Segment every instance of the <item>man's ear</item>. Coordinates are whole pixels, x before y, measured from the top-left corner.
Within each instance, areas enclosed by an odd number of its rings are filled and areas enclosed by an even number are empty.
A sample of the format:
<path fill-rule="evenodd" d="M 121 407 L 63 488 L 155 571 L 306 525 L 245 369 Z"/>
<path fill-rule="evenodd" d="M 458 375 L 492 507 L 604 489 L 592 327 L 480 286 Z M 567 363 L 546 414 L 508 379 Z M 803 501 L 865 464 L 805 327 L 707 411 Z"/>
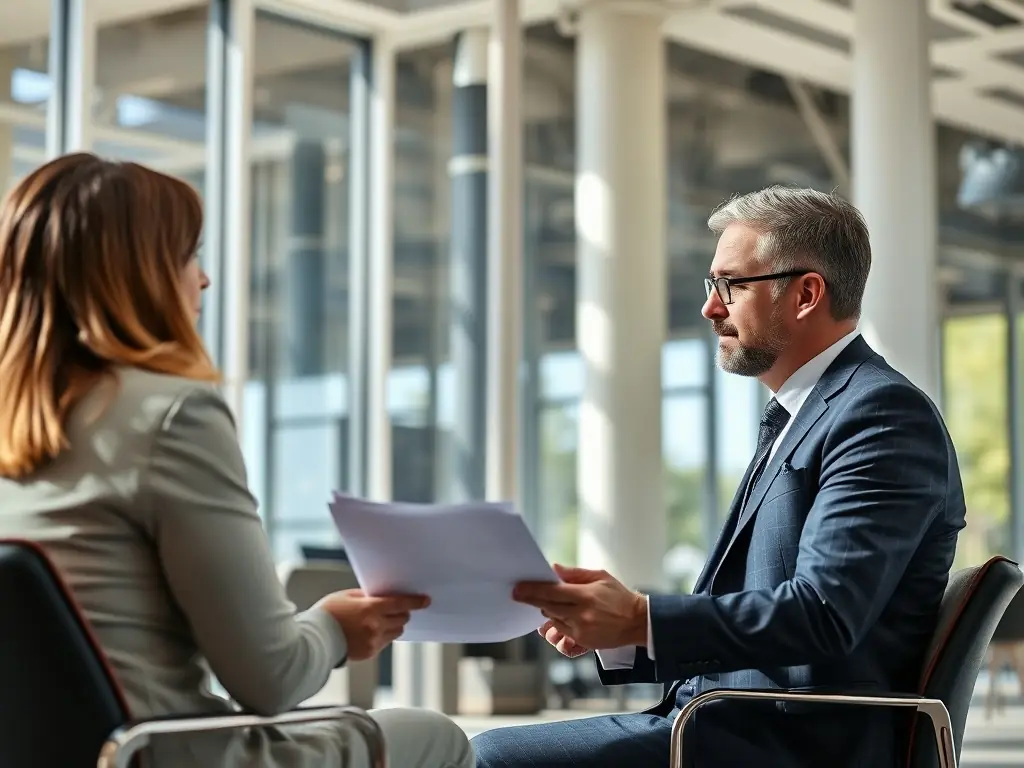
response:
<path fill-rule="evenodd" d="M 816 273 L 810 273 L 799 278 L 799 282 L 797 297 L 797 319 L 803 320 L 819 307 L 823 307 L 828 301 L 826 286 L 824 279 Z"/>

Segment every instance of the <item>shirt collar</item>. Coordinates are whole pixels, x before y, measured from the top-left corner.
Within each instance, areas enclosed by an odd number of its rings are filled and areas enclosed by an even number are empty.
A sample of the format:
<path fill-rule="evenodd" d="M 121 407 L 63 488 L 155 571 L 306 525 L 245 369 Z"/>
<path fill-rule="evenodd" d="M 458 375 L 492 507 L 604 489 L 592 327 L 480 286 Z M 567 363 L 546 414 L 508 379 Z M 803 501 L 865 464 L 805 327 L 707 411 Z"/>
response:
<path fill-rule="evenodd" d="M 792 418 L 798 413 L 803 404 L 827 369 L 839 355 L 859 334 L 859 330 L 854 330 L 837 341 L 807 362 L 791 375 L 775 394 L 776 401 L 786 409 Z"/>

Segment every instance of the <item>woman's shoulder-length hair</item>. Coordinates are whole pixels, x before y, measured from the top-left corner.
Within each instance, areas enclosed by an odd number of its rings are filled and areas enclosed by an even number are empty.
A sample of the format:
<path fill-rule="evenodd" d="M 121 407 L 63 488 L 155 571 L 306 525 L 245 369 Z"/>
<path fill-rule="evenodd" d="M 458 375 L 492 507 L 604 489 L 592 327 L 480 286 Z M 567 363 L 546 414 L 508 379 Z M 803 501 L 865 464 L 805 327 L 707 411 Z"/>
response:
<path fill-rule="evenodd" d="M 0 203 L 0 383 L 0 476 L 21 477 L 33 472 L 68 448 L 65 427 L 67 413 L 100 380 L 120 365 L 211 382 L 217 378 L 181 289 L 183 269 L 196 254 L 203 223 L 201 199 L 187 183 L 134 163 L 108 161 L 91 154 L 79 153 L 56 158 L 22 179 Z"/>

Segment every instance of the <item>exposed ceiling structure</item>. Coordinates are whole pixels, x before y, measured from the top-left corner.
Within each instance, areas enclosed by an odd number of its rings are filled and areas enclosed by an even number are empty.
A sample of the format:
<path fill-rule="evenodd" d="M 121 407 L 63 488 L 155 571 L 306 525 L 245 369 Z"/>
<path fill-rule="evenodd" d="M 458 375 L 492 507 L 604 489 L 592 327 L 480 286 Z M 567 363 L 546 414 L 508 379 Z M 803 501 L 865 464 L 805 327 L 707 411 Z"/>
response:
<path fill-rule="evenodd" d="M 854 21 L 851 0 L 680 0 L 666 3 L 672 10 L 665 23 L 667 37 L 687 46 L 844 93 L 850 91 Z M 1024 0 L 927 0 L 932 22 L 933 103 L 937 120 L 981 135 L 1014 143 L 1024 139 Z M 428 0 L 273 0 L 274 7 L 307 15 L 327 16 L 339 26 L 388 36 L 399 47 L 414 46 L 448 38 L 462 27 L 487 23 L 492 12 L 492 0 L 458 0 L 446 3 Z M 575 12 L 581 0 L 520 0 L 525 23 L 554 19 Z"/>
<path fill-rule="evenodd" d="M 688 47 L 842 93 L 850 92 L 854 22 L 851 0 L 665 0 L 672 12 L 665 19 L 666 36 Z M 1024 0 L 928 0 L 932 19 L 933 104 L 938 121 L 1012 145 L 1024 141 Z M 194 23 L 170 24 L 175 16 L 192 23 L 204 4 L 195 0 L 90 0 L 90 10 L 101 30 L 101 52 L 123 48 L 132 65 L 126 67 L 122 57 L 104 53 L 98 62 L 97 79 L 110 92 L 159 97 L 161 90 L 201 88 L 206 73 L 202 54 L 190 56 L 191 66 L 183 66 L 182 52 L 204 42 L 194 34 Z M 262 0 L 256 5 L 352 32 L 386 38 L 399 50 L 448 41 L 459 29 L 489 22 L 494 0 Z M 8 0 L 0 4 L 0 49 L 15 44 L 35 46 L 34 59 L 44 57 L 50 4 L 27 0 Z M 257 76 L 284 67 L 307 68 L 315 56 L 333 57 L 336 47 L 320 45 L 312 38 L 295 46 L 280 39 L 258 43 Z M 571 18 L 584 0 L 520 0 L 525 24 Z M 130 20 L 160 18 L 160 35 L 145 36 L 145 54 L 116 30 Z"/>
<path fill-rule="evenodd" d="M 842 148 L 848 141 L 845 111 L 828 109 L 822 89 L 849 94 L 852 72 L 854 19 L 849 0 L 667 0 L 666 36 L 684 47 L 671 49 L 666 87 L 671 119 L 686 124 L 696 116 L 720 114 L 723 118 L 702 129 L 714 136 L 717 167 L 740 171 L 772 161 L 781 182 L 807 166 L 791 159 L 807 142 L 807 128 L 787 105 L 790 98 L 803 111 L 793 84 L 811 86 L 818 110 L 826 119 L 819 145 L 825 181 L 841 182 Z M 202 167 L 205 159 L 200 121 L 173 135 L 117 123 L 112 112 L 121 94 L 154 99 L 202 113 L 205 81 L 205 0 L 88 0 L 98 31 L 96 143 L 158 152 L 161 166 L 173 172 Z M 1024 144 L 1024 0 L 928 0 L 931 15 L 934 113 L 939 122 L 1010 145 Z M 359 35 L 376 36 L 400 52 L 436 47 L 439 55 L 408 57 L 424 84 L 446 76 L 439 66 L 456 31 L 490 22 L 495 0 L 256 0 L 257 7 Z M 333 73 L 348 54 L 340 43 L 311 29 L 281 26 L 263 17 L 256 23 L 255 104 L 257 115 L 275 129 L 274 107 L 297 101 L 344 113 L 344 89 L 323 88 L 315 76 L 318 67 Z M 525 123 L 571 134 L 575 76 L 570 41 L 565 39 L 581 0 L 520 0 L 524 26 L 555 22 L 549 38 L 535 35 L 526 53 L 531 89 L 523 104 Z M 565 164 L 536 170 L 566 190 L 565 200 L 554 196 L 546 204 L 544 222 L 549 289 L 558 295 L 546 305 L 562 307 L 566 315 L 558 324 L 571 327 L 574 254 L 571 205 L 572 156 Z M 49 4 L 32 0 L 1 0 L 0 5 L 0 49 L 18 47 L 23 65 L 45 70 Z M 415 99 L 403 98 L 402 125 L 436 138 L 445 134 L 446 108 L 415 108 Z M 677 125 L 673 135 L 694 138 L 675 148 L 672 165 L 682 177 L 695 178 L 694 168 L 710 158 L 695 129 Z M 703 231 L 700 215 L 719 200 L 687 200 L 694 211 L 674 212 L 672 242 L 703 248 L 693 233 Z M 402 227 L 431 234 L 443 209 L 418 208 L 422 201 L 412 193 L 402 198 Z M 13 105 L 0 94 L 0 121 L 43 129 L 45 103 Z M 291 142 L 285 125 L 254 140 L 254 156 L 286 156 Z M 415 189 L 427 175 L 408 158 L 397 169 L 400 187 Z M 43 158 L 42 144 L 15 139 L 21 161 L 29 165 Z M 729 68 L 714 64 L 714 78 L 700 68 L 706 54 L 740 63 Z M 696 285 L 684 259 L 677 259 L 678 273 L 670 277 L 681 286 Z M 423 281 L 417 276 L 408 287 L 397 283 L 395 292 L 417 298 L 423 294 Z M 989 241 L 975 248 L 969 241 L 961 246 L 970 254 L 991 250 Z M 728 119 L 728 113 L 742 102 L 745 120 Z M 762 96 L 781 87 L 780 98 L 749 99 L 753 90 Z M 688 304 L 677 309 L 680 316 L 696 316 Z M 960 271 L 944 282 L 963 285 Z M 946 152 L 939 162 L 953 162 L 954 153 Z M 306 99 L 296 89 L 317 93 Z M 413 312 L 411 325 L 424 325 Z"/>

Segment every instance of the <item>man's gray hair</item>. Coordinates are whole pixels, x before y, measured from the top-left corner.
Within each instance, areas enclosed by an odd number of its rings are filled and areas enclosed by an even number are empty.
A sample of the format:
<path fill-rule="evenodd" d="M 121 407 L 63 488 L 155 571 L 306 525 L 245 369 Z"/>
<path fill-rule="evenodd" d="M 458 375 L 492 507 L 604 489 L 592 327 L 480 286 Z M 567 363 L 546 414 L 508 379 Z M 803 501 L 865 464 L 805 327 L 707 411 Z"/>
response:
<path fill-rule="evenodd" d="M 735 197 L 718 208 L 708 220 L 709 228 L 719 236 L 729 224 L 736 222 L 748 225 L 760 233 L 757 249 L 759 261 L 773 272 L 807 269 L 821 274 L 830 293 L 832 318 L 839 320 L 858 319 L 871 262 L 869 235 L 863 215 L 852 204 L 835 194 L 827 194 L 811 189 L 793 188 L 776 185 L 759 191 Z M 775 296 L 780 294 L 787 282 L 781 281 L 777 284 Z"/>

